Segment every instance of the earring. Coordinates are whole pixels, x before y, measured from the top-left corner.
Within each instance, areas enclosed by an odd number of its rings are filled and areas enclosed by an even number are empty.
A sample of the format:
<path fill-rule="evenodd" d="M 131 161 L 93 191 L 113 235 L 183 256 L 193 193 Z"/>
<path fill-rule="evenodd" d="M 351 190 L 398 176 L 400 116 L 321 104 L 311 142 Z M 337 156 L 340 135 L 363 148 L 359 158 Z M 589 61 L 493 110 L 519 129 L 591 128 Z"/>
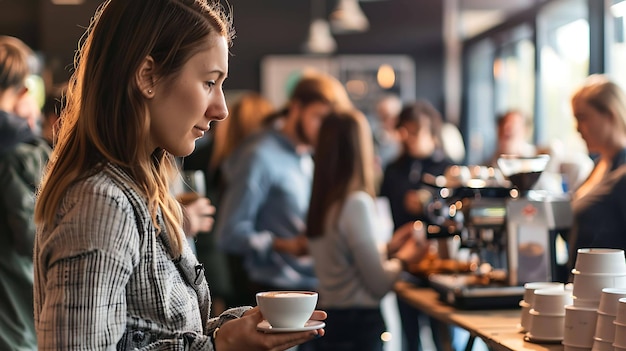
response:
<path fill-rule="evenodd" d="M 151 94 L 152 94 L 152 89 L 148 89 L 148 93 Z"/>

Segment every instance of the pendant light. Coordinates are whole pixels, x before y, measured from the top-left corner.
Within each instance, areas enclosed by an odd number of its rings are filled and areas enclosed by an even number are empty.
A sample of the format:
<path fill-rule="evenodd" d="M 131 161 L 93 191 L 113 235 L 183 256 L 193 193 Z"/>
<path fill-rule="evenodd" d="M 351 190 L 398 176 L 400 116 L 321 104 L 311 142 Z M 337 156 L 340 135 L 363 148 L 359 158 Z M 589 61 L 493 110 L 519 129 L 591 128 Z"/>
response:
<path fill-rule="evenodd" d="M 335 33 L 340 33 L 363 32 L 369 28 L 369 22 L 362 10 L 357 0 L 338 0 L 337 5 L 330 15 L 330 20 L 332 31 Z"/>
<path fill-rule="evenodd" d="M 303 51 L 314 54 L 328 54 L 334 52 L 337 46 L 336 42 L 331 33 L 329 22 L 324 19 L 324 7 L 322 1 L 326 0 L 311 0 L 311 21 L 309 29 L 309 34 L 307 40 L 303 45 Z"/>

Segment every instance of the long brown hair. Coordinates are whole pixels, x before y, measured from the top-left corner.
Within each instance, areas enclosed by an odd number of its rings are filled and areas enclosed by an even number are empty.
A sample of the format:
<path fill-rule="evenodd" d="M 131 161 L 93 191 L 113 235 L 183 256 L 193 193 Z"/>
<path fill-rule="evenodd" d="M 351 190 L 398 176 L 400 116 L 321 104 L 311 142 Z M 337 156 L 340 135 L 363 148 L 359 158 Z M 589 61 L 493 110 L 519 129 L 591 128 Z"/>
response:
<path fill-rule="evenodd" d="M 66 191 L 76 181 L 101 170 L 107 162 L 117 165 L 126 171 L 135 182 L 134 187 L 146 197 L 153 222 L 161 231 L 156 219 L 159 208 L 163 213 L 166 228 L 172 247 L 172 253 L 175 257 L 180 254 L 184 237 L 181 228 L 182 217 L 180 207 L 169 191 L 169 179 L 176 169 L 173 156 L 163 149 L 147 150 L 150 123 L 145 101 L 135 78 L 140 66 L 148 55 L 155 60 L 158 79 L 171 79 L 191 57 L 202 49 L 211 35 L 225 37 L 230 45 L 233 35 L 231 20 L 222 7 L 206 0 L 108 0 L 101 5 L 81 41 L 81 47 L 75 58 L 75 71 L 68 86 L 66 107 L 63 112 L 60 133 L 36 204 L 35 219 L 39 225 L 54 225 L 56 213 Z"/>
<path fill-rule="evenodd" d="M 315 166 L 311 198 L 307 218 L 307 236 L 312 238 L 324 235 L 325 227 L 328 221 L 336 221 L 336 218 L 329 218 L 332 209 L 337 209 L 336 215 L 347 197 L 354 191 L 364 191 L 373 196 L 375 195 L 374 170 L 374 158 L 373 143 L 369 126 L 365 116 L 359 111 L 353 109 L 340 112 L 334 112 L 324 119 L 320 128 L 317 147 L 315 153 Z"/>
<path fill-rule="evenodd" d="M 260 130 L 263 126 L 263 122 L 265 118 L 274 112 L 274 107 L 270 101 L 257 92 L 248 92 L 240 97 L 229 110 L 229 118 L 221 122 L 215 132 L 214 148 L 212 154 L 210 168 L 217 169 L 222 163 L 236 148 L 244 138 Z"/>

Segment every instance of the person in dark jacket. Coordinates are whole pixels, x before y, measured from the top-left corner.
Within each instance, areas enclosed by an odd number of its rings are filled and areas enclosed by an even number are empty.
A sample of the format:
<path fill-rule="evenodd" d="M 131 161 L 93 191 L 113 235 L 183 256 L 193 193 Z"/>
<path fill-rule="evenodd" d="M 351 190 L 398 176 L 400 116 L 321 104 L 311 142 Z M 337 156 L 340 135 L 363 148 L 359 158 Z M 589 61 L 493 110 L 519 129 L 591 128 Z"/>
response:
<path fill-rule="evenodd" d="M 33 246 L 35 234 L 35 227 L 33 219 L 35 195 L 45 165 L 51 150 L 45 141 L 34 134 L 29 124 L 29 116 L 17 116 L 18 106 L 24 111 L 24 102 L 29 103 L 28 91 L 25 86 L 25 80 L 29 74 L 28 61 L 31 50 L 17 38 L 0 36 L 0 332 L 0 350 L 37 350 L 37 346 L 33 316 Z M 39 108 L 35 105 L 32 110 Z"/>
<path fill-rule="evenodd" d="M 428 222 L 426 207 L 433 197 L 432 188 L 427 186 L 423 181 L 424 174 L 436 176 L 442 175 L 453 162 L 445 155 L 441 137 L 442 116 L 428 101 L 421 100 L 403 107 L 398 119 L 397 127 L 403 146 L 403 151 L 399 158 L 386 168 L 380 191 L 380 195 L 389 199 L 395 230 L 410 222 L 418 220 Z M 401 319 L 404 339 L 403 346 L 405 351 L 415 351 L 422 350 L 421 345 L 418 319 L 422 313 L 398 297 L 398 306 Z M 437 348 L 441 350 L 442 340 L 447 330 L 432 317 L 430 321 L 434 341 Z"/>

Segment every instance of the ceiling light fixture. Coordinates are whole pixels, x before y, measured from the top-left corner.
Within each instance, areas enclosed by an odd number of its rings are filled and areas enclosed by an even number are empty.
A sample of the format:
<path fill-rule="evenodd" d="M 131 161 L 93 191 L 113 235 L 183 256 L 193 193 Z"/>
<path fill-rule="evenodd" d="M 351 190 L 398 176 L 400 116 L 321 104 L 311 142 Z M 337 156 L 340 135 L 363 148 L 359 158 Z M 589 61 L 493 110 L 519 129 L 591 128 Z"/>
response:
<path fill-rule="evenodd" d="M 326 20 L 317 18 L 313 20 L 310 25 L 308 38 L 303 47 L 304 51 L 309 53 L 326 54 L 334 52 L 336 49 L 337 44 L 331 34 L 329 23 Z"/>
<path fill-rule="evenodd" d="M 328 54 L 334 52 L 337 46 L 336 42 L 331 33 L 329 22 L 324 19 L 325 12 L 324 9 L 323 0 L 311 0 L 311 21 L 309 29 L 309 34 L 307 40 L 303 45 L 303 51 L 314 54 Z"/>
<path fill-rule="evenodd" d="M 337 5 L 330 15 L 330 22 L 333 33 L 342 33 L 365 32 L 369 27 L 369 22 L 362 10 L 357 0 L 338 0 Z"/>

